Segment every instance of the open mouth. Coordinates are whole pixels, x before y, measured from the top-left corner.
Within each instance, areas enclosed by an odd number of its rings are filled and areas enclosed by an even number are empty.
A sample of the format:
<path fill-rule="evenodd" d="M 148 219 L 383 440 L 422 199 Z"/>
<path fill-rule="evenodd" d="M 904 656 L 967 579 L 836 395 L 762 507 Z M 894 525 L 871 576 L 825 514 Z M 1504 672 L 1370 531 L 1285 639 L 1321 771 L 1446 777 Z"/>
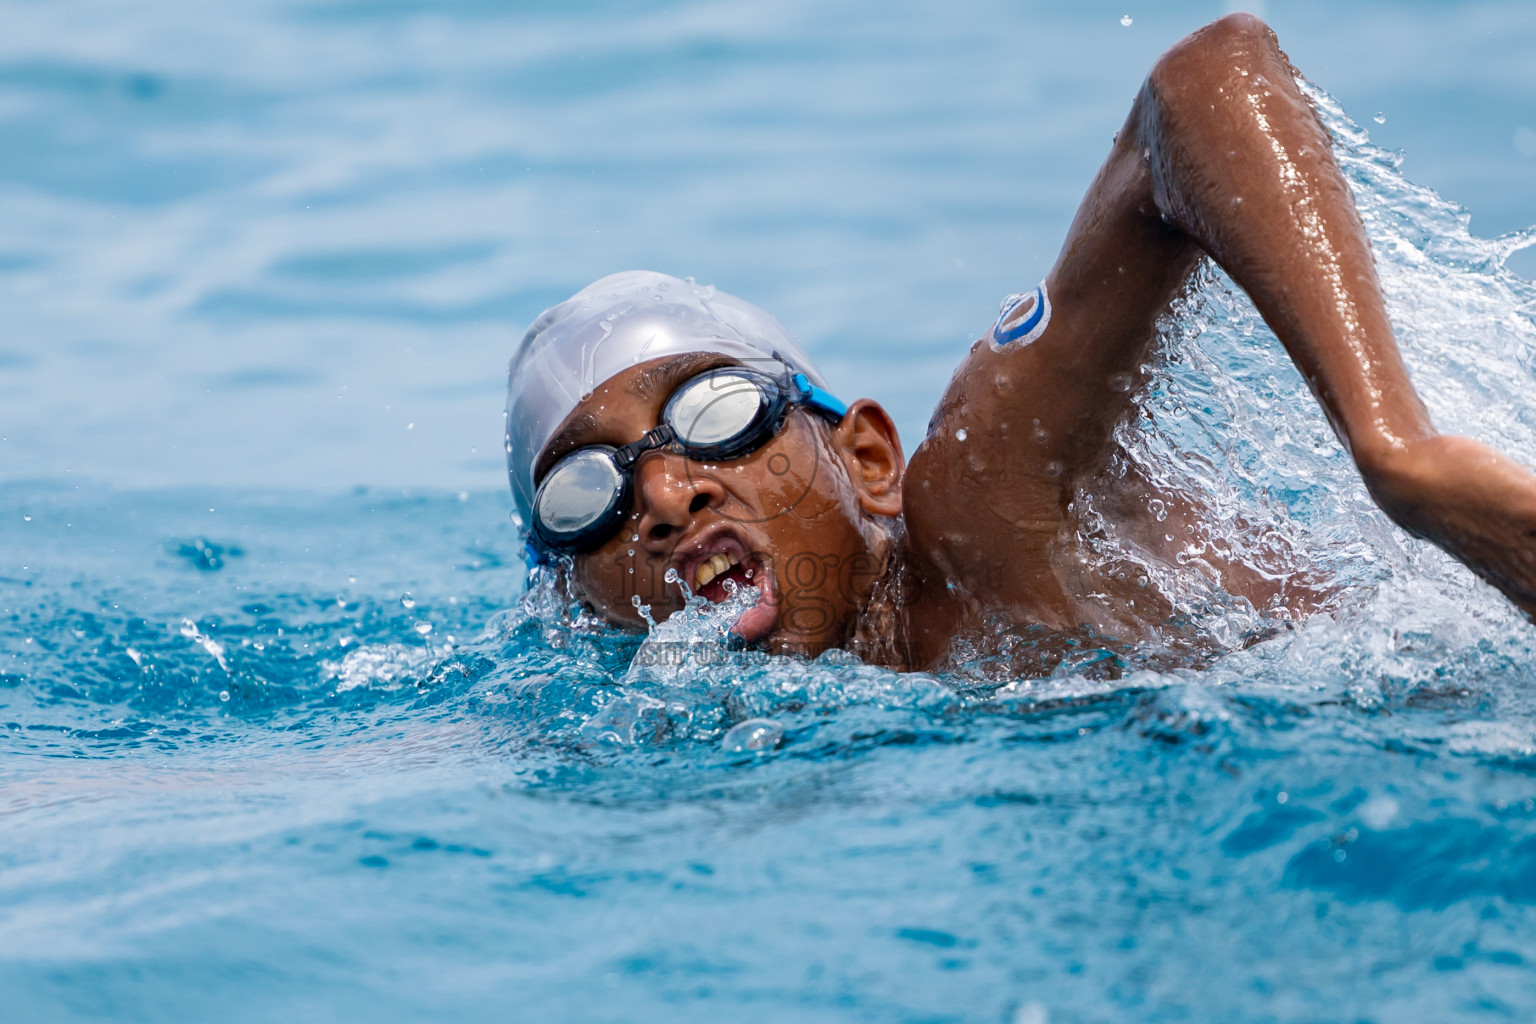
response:
<path fill-rule="evenodd" d="M 750 643 L 766 637 L 777 624 L 777 596 L 771 572 L 765 567 L 764 560 L 748 553 L 736 537 L 726 534 L 700 540 L 700 550 L 683 563 L 679 574 L 688 584 L 692 592 L 715 604 L 723 603 L 744 588 L 754 588 L 758 594 L 755 604 L 741 615 L 730 631 Z"/>
<path fill-rule="evenodd" d="M 738 588 L 755 585 L 753 581 L 757 574 L 749 564 L 743 563 L 734 553 L 718 552 L 700 562 L 694 572 L 693 591 L 713 603 L 720 603 L 727 600 Z"/>

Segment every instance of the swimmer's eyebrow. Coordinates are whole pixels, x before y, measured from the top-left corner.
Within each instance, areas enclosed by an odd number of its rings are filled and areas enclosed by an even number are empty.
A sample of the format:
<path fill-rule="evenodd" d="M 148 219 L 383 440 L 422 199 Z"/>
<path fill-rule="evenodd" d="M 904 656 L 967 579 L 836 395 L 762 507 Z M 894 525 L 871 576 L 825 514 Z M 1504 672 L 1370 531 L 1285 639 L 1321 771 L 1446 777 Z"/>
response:
<path fill-rule="evenodd" d="M 690 377 L 717 366 L 734 364 L 738 361 L 721 354 L 711 353 L 694 353 L 683 355 L 644 371 L 626 387 L 627 393 L 644 402 L 669 395 L 677 386 Z"/>
<path fill-rule="evenodd" d="M 599 424 L 595 414 L 588 413 L 577 417 L 564 425 L 551 439 L 534 467 L 534 478 L 537 483 L 551 465 L 565 454 L 588 443 L 588 439 L 596 434 Z"/>

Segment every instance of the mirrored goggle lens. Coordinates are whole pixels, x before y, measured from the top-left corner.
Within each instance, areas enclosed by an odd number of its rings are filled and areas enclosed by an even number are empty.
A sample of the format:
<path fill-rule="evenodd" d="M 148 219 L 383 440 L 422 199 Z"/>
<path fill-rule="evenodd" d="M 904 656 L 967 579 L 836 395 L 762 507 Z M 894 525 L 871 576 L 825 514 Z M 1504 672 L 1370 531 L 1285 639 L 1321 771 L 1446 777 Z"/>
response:
<path fill-rule="evenodd" d="M 685 384 L 673 397 L 668 406 L 668 419 L 679 441 L 686 445 L 701 447 L 718 445 L 735 439 L 753 427 L 766 407 L 768 399 L 760 382 L 741 374 L 723 371 L 705 375 Z"/>
<path fill-rule="evenodd" d="M 584 450 L 572 454 L 556 465 L 540 486 L 536 501 L 536 514 L 543 529 L 551 534 L 573 536 L 596 525 L 621 497 L 624 479 L 609 453 L 599 450 Z"/>

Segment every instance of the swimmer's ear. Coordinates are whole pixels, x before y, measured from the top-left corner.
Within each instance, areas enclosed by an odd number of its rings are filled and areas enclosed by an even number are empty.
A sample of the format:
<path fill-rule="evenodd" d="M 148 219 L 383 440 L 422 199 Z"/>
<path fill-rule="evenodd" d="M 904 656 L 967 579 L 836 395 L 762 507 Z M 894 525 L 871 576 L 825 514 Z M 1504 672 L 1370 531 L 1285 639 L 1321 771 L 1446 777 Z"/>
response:
<path fill-rule="evenodd" d="M 833 433 L 833 437 L 844 457 L 851 481 L 857 489 L 861 508 L 869 515 L 896 516 L 902 512 L 902 481 L 905 463 L 898 433 L 890 416 L 876 401 L 861 399 L 853 403 Z"/>

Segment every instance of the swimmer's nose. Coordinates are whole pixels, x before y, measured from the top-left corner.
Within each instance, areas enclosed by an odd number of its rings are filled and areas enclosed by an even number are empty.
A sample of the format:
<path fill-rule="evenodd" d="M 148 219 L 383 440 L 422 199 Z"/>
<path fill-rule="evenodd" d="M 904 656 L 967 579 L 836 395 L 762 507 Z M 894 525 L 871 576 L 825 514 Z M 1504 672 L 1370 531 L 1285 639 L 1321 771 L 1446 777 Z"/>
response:
<path fill-rule="evenodd" d="M 635 468 L 636 510 L 639 514 L 638 531 L 646 544 L 661 544 L 686 529 L 700 513 L 721 503 L 724 498 L 723 488 L 711 475 L 695 471 L 685 457 L 667 452 L 653 452 L 642 458 Z"/>

